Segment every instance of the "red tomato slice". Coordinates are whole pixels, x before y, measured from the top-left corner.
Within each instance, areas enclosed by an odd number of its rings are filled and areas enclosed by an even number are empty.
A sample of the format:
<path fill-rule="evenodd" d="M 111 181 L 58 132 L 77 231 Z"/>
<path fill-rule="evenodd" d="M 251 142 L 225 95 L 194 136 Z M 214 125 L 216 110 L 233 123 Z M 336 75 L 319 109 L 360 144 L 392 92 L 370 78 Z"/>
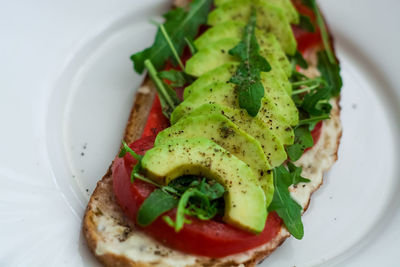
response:
<path fill-rule="evenodd" d="M 317 143 L 320 138 L 321 133 L 322 131 L 323 121 L 319 121 L 311 132 L 312 137 L 313 139 L 314 145 Z M 305 149 L 304 153 L 305 152 L 311 149 L 313 147 L 310 147 L 306 149 Z"/>
<path fill-rule="evenodd" d="M 320 122 L 318 122 L 314 128 L 311 133 L 314 143 L 314 145 L 317 143 L 320 137 L 322 131 L 322 127 L 323 123 L 321 120 Z"/>
<path fill-rule="evenodd" d="M 193 222 L 190 224 L 185 224 L 184 228 L 178 233 L 164 222 L 160 217 L 149 226 L 141 228 L 142 230 L 160 242 L 172 248 L 188 253 L 211 257 L 224 257 L 233 254 L 245 251 L 268 242 L 272 239 L 279 233 L 282 222 L 276 213 L 270 213 L 266 222 L 265 228 L 263 232 L 257 235 L 252 234 L 233 227 L 219 220 L 204 221 L 194 218 L 188 218 Z M 113 187 L 117 201 L 127 215 L 132 221 L 136 221 L 137 211 L 142 203 L 155 188 L 154 186 L 139 180 L 135 180 L 133 184 L 130 181 L 130 174 L 135 161 L 129 154 L 123 158 L 116 158 L 112 167 L 113 175 Z M 149 136 L 138 140 L 131 145 L 131 148 L 139 154 L 142 154 L 153 146 L 155 137 Z M 165 214 L 175 219 L 176 208 Z"/>
<path fill-rule="evenodd" d="M 164 129 L 170 126 L 169 120 L 163 115 L 162 110 L 160 102 L 158 95 L 156 95 L 151 109 L 149 114 L 148 119 L 142 134 L 142 137 L 150 136 L 154 136 Z"/>

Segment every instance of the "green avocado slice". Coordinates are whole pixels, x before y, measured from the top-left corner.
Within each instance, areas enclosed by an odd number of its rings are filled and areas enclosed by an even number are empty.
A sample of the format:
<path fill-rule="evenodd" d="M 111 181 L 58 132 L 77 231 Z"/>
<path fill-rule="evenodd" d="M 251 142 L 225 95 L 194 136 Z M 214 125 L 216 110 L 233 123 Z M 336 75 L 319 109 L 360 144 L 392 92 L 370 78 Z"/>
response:
<path fill-rule="evenodd" d="M 225 201 L 225 210 L 223 220 L 226 222 L 244 230 L 256 233 L 260 233 L 264 228 L 267 215 L 267 209 L 264 192 L 259 185 L 256 176 L 248 165 L 212 141 L 205 138 L 192 138 L 190 139 L 172 139 L 147 151 L 142 160 L 143 174 L 157 183 L 166 185 L 172 180 L 184 175 L 197 175 L 215 179 L 216 181 L 224 186 L 226 190 L 224 197 Z"/>
<path fill-rule="evenodd" d="M 233 108 L 239 108 L 239 106 L 234 84 L 223 82 L 217 82 L 194 92 L 176 108 L 171 115 L 171 123 L 174 124 L 185 115 L 189 113 L 204 104 L 217 104 Z M 279 109 L 272 98 L 265 96 L 262 100 L 261 108 L 257 115 L 257 117 L 261 119 L 274 134 L 280 138 L 283 144 L 288 145 L 293 143 L 294 139 L 293 131 L 291 125 L 281 113 L 286 111 L 286 109 Z"/>
<path fill-rule="evenodd" d="M 297 24 L 299 23 L 299 15 L 296 9 L 290 0 L 261 0 L 268 3 L 269 3 L 278 7 L 282 9 L 285 15 L 288 19 L 290 23 Z M 217 6 L 217 7 L 230 2 L 237 1 L 235 0 L 215 0 L 213 5 Z M 248 3 L 255 2 L 259 1 L 258 0 L 254 1 L 248 0 Z"/>
<path fill-rule="evenodd" d="M 287 120 L 292 125 L 297 125 L 299 117 L 298 110 L 290 95 L 288 95 L 279 72 L 278 74 L 274 68 L 270 72 L 261 72 L 261 79 L 265 92 L 265 97 L 274 103 L 279 111 Z M 208 87 L 212 84 L 218 82 L 225 83 L 229 81 L 236 69 L 238 63 L 226 63 L 213 70 L 206 73 L 201 76 L 193 83 L 184 89 L 184 99 L 188 99 L 192 92 L 200 90 L 205 87 Z"/>
<path fill-rule="evenodd" d="M 185 69 L 186 73 L 195 77 L 199 77 L 205 73 L 218 67 L 225 63 L 230 62 L 235 62 L 236 58 L 232 56 L 228 53 L 230 49 L 237 45 L 241 40 L 238 38 L 225 38 L 227 39 L 222 39 L 214 43 L 210 46 L 198 51 L 194 56 L 189 59 L 186 63 Z"/>
<path fill-rule="evenodd" d="M 221 39 L 214 38 L 214 40 L 208 41 L 206 37 L 204 42 L 208 42 L 209 45 L 201 49 L 192 57 L 186 62 L 186 66 L 185 68 L 187 73 L 193 76 L 198 77 L 230 61 L 236 61 L 236 58 L 226 55 L 229 51 L 239 43 L 241 37 L 235 36 L 231 36 Z M 291 94 L 291 85 L 288 79 L 292 73 L 292 68 L 291 64 L 281 48 L 274 35 L 272 34 L 259 33 L 257 30 L 256 32 L 260 49 L 260 53 L 270 64 L 273 70 L 277 73 L 288 93 Z M 208 30 L 200 38 L 201 41 L 203 36 L 207 37 Z M 211 30 L 220 28 L 217 26 L 210 29 Z M 215 32 L 216 36 L 219 32 Z"/>
<path fill-rule="evenodd" d="M 297 44 L 289 22 L 282 9 L 276 6 L 261 0 L 253 2 L 256 7 L 257 17 L 257 27 L 261 30 L 267 33 L 271 32 L 275 35 L 286 54 L 295 55 Z M 248 0 L 236 0 L 224 4 L 215 9 L 209 14 L 207 23 L 211 26 L 214 26 L 227 21 L 238 21 L 247 23 L 251 12 L 251 5 L 249 5 Z"/>
<path fill-rule="evenodd" d="M 244 27 L 247 25 L 243 22 L 235 21 L 226 21 L 226 22 L 216 25 L 208 29 L 197 38 L 194 42 L 195 45 L 198 50 L 201 50 L 220 40 L 230 38 L 238 38 L 238 39 L 242 38 L 243 32 Z"/>
<path fill-rule="evenodd" d="M 184 120 L 187 117 L 211 114 L 220 114 L 224 116 L 234 123 L 235 123 L 238 128 L 255 138 L 260 144 L 269 163 L 272 168 L 279 166 L 288 158 L 284 146 L 280 140 L 266 125 L 262 120 L 257 117 L 250 116 L 245 110 L 232 108 L 215 104 L 204 104 L 184 117 L 180 120 Z"/>
<path fill-rule="evenodd" d="M 190 96 L 192 92 L 196 91 L 208 86 L 213 83 L 218 82 L 225 82 L 229 81 L 236 71 L 237 67 L 240 64 L 237 62 L 228 62 L 202 75 L 197 79 L 190 85 L 185 88 L 184 91 L 183 98 L 186 99 Z"/>
<path fill-rule="evenodd" d="M 177 138 L 186 138 L 203 137 L 211 140 L 222 147 L 233 155 L 247 164 L 251 168 L 258 178 L 261 187 L 265 192 L 267 208 L 272 200 L 274 189 L 271 167 L 268 162 L 260 143 L 255 138 L 243 131 L 236 125 L 226 117 L 219 113 L 213 113 L 211 114 L 194 116 L 190 114 L 184 118 L 180 120 L 175 124 L 159 133 L 155 141 L 155 146 L 163 143 L 169 140 Z"/>

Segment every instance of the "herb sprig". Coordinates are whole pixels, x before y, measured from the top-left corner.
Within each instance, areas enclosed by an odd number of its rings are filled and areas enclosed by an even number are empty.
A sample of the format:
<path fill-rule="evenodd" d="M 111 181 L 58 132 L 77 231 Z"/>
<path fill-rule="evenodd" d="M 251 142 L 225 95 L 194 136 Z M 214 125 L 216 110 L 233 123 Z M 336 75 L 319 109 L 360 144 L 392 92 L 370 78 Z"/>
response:
<path fill-rule="evenodd" d="M 300 175 L 302 170 L 301 167 L 297 167 L 293 164 L 289 162 L 288 165 L 288 169 L 283 165 L 280 166 L 273 169 L 274 181 L 274 185 L 275 189 L 273 199 L 268 209 L 269 212 L 276 211 L 284 223 L 289 232 L 297 239 L 302 239 L 304 232 L 303 225 L 301 219 L 302 207 L 292 198 L 288 189 L 291 185 L 295 185 L 301 182 L 309 182 L 309 180 L 305 178 Z"/>
<path fill-rule="evenodd" d="M 185 218 L 185 214 L 196 217 L 201 220 L 210 220 L 218 213 L 222 213 L 223 209 L 223 197 L 225 190 L 221 184 L 215 182 L 211 184 L 207 183 L 205 177 L 200 182 L 196 179 L 192 181 L 188 188 L 183 192 L 179 201 L 175 221 L 171 218 L 167 216 L 162 217 L 165 221 L 178 232 L 182 229 L 185 223 L 191 223 L 191 221 Z"/>
<path fill-rule="evenodd" d="M 271 66 L 265 58 L 261 56 L 259 52 L 260 48 L 255 35 L 256 19 L 256 11 L 253 9 L 248 23 L 245 28 L 241 42 L 235 47 L 228 52 L 230 54 L 236 57 L 241 61 L 234 75 L 229 81 L 237 85 L 239 102 L 239 106 L 244 109 L 252 116 L 256 116 L 261 106 L 261 100 L 264 96 L 264 88 L 261 81 L 260 72 L 266 72 L 271 70 Z"/>
<path fill-rule="evenodd" d="M 327 50 L 318 51 L 318 62 L 317 67 L 321 74 L 321 77 L 311 79 L 298 72 L 294 71 L 294 72 L 291 78 L 293 89 L 292 97 L 299 110 L 300 116 L 300 120 L 295 129 L 295 139 L 294 144 L 286 148 L 289 157 L 292 161 L 296 161 L 299 159 L 306 149 L 313 146 L 313 141 L 311 133 L 317 123 L 323 120 L 330 118 L 330 114 L 332 107 L 329 102 L 331 98 L 339 94 L 343 83 L 340 74 L 340 66 L 336 63 L 332 64 L 328 59 Z"/>
<path fill-rule="evenodd" d="M 177 54 L 181 55 L 186 44 L 185 38 L 188 39 L 193 39 L 197 34 L 199 26 L 206 23 L 208 13 L 211 7 L 213 0 L 195 0 L 191 2 L 188 12 L 181 8 L 173 9 L 164 15 L 165 21 L 162 28 L 160 26 L 156 35 L 155 40 L 152 46 L 131 56 L 135 69 L 138 73 L 142 73 L 145 67 L 145 60 L 150 60 L 153 64 L 156 70 L 161 70 L 165 63 L 169 59 L 176 60 L 165 36 L 164 30 L 170 37 L 170 42 L 174 44 Z"/>
<path fill-rule="evenodd" d="M 149 72 L 149 74 L 154 83 L 156 87 L 157 92 L 159 96 L 160 102 L 162 107 L 162 111 L 164 115 L 168 118 L 170 118 L 171 114 L 174 110 L 179 104 L 181 102 L 178 97 L 175 90 L 172 88 L 161 79 L 160 80 L 159 74 L 152 63 L 148 58 L 144 63 Z"/>
<path fill-rule="evenodd" d="M 137 162 L 133 169 L 131 173 L 131 182 L 133 182 L 135 178 L 136 175 L 138 175 L 142 168 L 142 162 L 143 156 L 138 154 L 132 149 L 129 147 L 125 141 L 122 141 L 122 147 L 120 151 L 119 156 L 121 158 L 125 156 L 128 153 L 133 156 L 133 157 Z"/>

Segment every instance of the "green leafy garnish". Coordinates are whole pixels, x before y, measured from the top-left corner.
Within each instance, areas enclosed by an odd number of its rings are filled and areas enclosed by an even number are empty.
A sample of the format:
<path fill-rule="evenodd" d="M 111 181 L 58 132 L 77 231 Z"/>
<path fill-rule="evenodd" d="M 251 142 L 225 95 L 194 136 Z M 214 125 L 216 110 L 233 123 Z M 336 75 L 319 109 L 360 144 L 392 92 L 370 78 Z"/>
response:
<path fill-rule="evenodd" d="M 322 120 L 327 119 L 330 117 L 331 106 L 329 101 L 332 96 L 331 94 L 331 90 L 326 81 L 323 77 L 319 77 L 310 79 L 303 75 L 295 71 L 292 77 L 291 77 L 293 89 L 292 96 L 293 100 L 298 108 L 300 113 L 301 120 L 299 121 L 298 126 L 305 125 L 309 125 L 311 131 L 317 123 Z"/>
<path fill-rule="evenodd" d="M 181 197 L 178 204 L 178 210 L 177 208 L 176 218 L 175 222 L 171 225 L 171 220 L 168 220 L 170 225 L 174 227 L 176 232 L 178 232 L 182 229 L 185 222 L 185 214 L 189 215 L 193 213 L 201 219 L 207 220 L 212 218 L 216 213 L 216 209 L 211 209 L 210 201 L 205 194 L 196 189 L 191 188 L 186 191 Z M 188 205 L 190 198 L 194 198 L 202 204 L 197 210 L 192 208 L 192 210 Z"/>
<path fill-rule="evenodd" d="M 313 139 L 308 126 L 298 126 L 300 127 L 296 127 L 294 131 L 295 137 L 294 143 L 286 148 L 286 151 L 291 161 L 296 161 L 301 157 L 305 150 L 306 149 L 313 146 L 314 144 Z"/>
<path fill-rule="evenodd" d="M 215 215 L 223 210 L 223 196 L 225 192 L 225 188 L 220 184 L 215 182 L 211 183 L 207 183 L 205 177 L 201 181 L 197 180 L 192 181 L 189 186 L 178 181 L 170 185 L 174 187 L 179 191 L 185 190 L 184 191 L 179 201 L 175 221 L 171 218 L 165 215 L 163 218 L 170 226 L 174 228 L 176 232 L 180 231 L 183 227 L 185 223 L 190 223 L 190 220 L 185 219 L 185 215 L 188 215 L 196 217 L 202 220 L 207 220 L 212 219 Z"/>
<path fill-rule="evenodd" d="M 167 211 L 177 207 L 177 211 L 175 221 L 171 218 L 167 216 L 162 217 L 164 221 L 178 232 L 182 229 L 185 223 L 191 223 L 184 215 L 189 215 L 204 220 L 210 220 L 217 214 L 222 213 L 224 208 L 224 201 L 223 196 L 225 192 L 225 188 L 220 184 L 212 180 L 208 180 L 193 176 L 184 176 L 170 182 L 168 186 L 162 186 L 154 184 L 160 188 L 152 192 L 147 199 L 143 203 L 138 212 L 137 221 L 139 225 L 146 226 L 150 224 L 161 215 Z M 136 175 L 140 179 L 149 182 L 144 176 Z M 155 184 L 151 180 L 150 183 Z"/>
<path fill-rule="evenodd" d="M 295 166 L 292 162 L 288 161 L 287 164 L 288 169 L 291 174 L 291 184 L 296 185 L 301 182 L 306 183 L 310 182 L 310 180 L 301 176 L 302 168 L 300 167 Z"/>
<path fill-rule="evenodd" d="M 162 214 L 165 212 L 170 210 L 174 208 L 178 205 L 178 199 L 172 195 L 160 189 L 156 189 L 151 193 L 149 197 L 145 199 L 145 200 L 139 209 L 137 217 L 137 221 L 140 226 L 146 226 L 150 224 Z"/>
<path fill-rule="evenodd" d="M 290 61 L 292 65 L 292 67 L 294 71 L 296 70 L 296 66 L 299 65 L 302 69 L 306 69 L 308 68 L 308 64 L 304 58 L 303 57 L 301 53 L 297 50 L 295 54 L 292 56 L 288 56 Z"/>
<path fill-rule="evenodd" d="M 185 37 L 185 40 L 188 46 L 192 56 L 196 53 L 197 53 L 198 50 L 192 38 L 189 38 Z"/>
<path fill-rule="evenodd" d="M 133 182 L 137 173 L 138 175 L 142 168 L 142 160 L 143 156 L 138 154 L 127 145 L 126 142 L 122 141 L 122 147 L 120 151 L 119 156 L 120 158 L 125 156 L 128 153 L 134 157 L 137 161 L 137 162 L 133 169 L 131 173 L 131 182 Z"/>
<path fill-rule="evenodd" d="M 193 39 L 197 35 L 199 26 L 206 23 L 208 13 L 211 7 L 213 0 L 193 0 L 189 6 L 188 12 L 181 8 L 173 9 L 164 15 L 165 21 L 163 27 L 170 37 L 171 44 L 173 43 L 178 55 L 181 55 L 186 44 L 185 37 Z M 142 73 L 145 67 L 145 59 L 149 60 L 153 63 L 156 70 L 160 70 L 168 59 L 173 59 L 174 61 L 173 53 L 160 27 L 156 35 L 155 40 L 152 46 L 131 56 L 131 58 L 134 63 L 134 68 L 138 73 Z"/>
<path fill-rule="evenodd" d="M 157 71 L 151 61 L 147 59 L 144 63 L 149 72 L 149 74 L 154 83 L 156 87 L 157 92 L 159 96 L 160 101 L 162 108 L 163 114 L 168 118 L 170 118 L 171 114 L 175 108 L 179 105 L 180 101 L 177 95 L 175 90 L 174 90 L 167 84 L 161 80 Z"/>
<path fill-rule="evenodd" d="M 303 225 L 301 220 L 301 216 L 302 208 L 295 200 L 293 200 L 288 189 L 290 185 L 300 182 L 307 182 L 304 178 L 300 176 L 301 168 L 298 168 L 293 165 L 289 165 L 291 169 L 287 169 L 282 165 L 273 169 L 274 181 L 274 185 L 275 189 L 273 199 L 268 209 L 269 212 L 276 211 L 279 216 L 283 221 L 285 225 L 288 230 L 294 237 L 298 239 L 302 239 L 304 232 Z"/>
<path fill-rule="evenodd" d="M 161 24 L 159 27 L 165 39 L 166 40 L 169 47 L 173 55 L 173 59 L 178 63 L 179 66 L 183 71 L 184 67 L 184 66 L 176 49 L 169 35 L 164 26 L 164 25 Z"/>
<path fill-rule="evenodd" d="M 308 125 L 309 130 L 312 131 L 317 123 L 323 120 L 329 119 L 330 117 L 330 115 L 328 114 L 324 114 L 320 116 L 313 116 L 307 119 L 300 120 L 297 126 Z"/>
<path fill-rule="evenodd" d="M 335 63 L 331 63 L 329 59 L 328 52 L 326 51 L 319 51 L 318 54 L 318 64 L 317 66 L 322 76 L 327 83 L 331 92 L 330 92 L 332 96 L 336 96 L 340 93 L 343 83 L 340 74 L 340 67 L 339 65 Z"/>
<path fill-rule="evenodd" d="M 141 161 L 141 160 L 143 156 L 138 154 L 133 150 L 129 147 L 125 141 L 122 141 L 122 147 L 120 151 L 119 156 L 120 158 L 124 157 L 127 153 L 131 154 L 137 161 Z"/>
<path fill-rule="evenodd" d="M 310 18 L 311 17 L 306 16 L 302 14 L 300 14 L 300 18 L 299 27 L 300 27 L 305 30 L 309 32 L 315 32 L 315 27 Z"/>
<path fill-rule="evenodd" d="M 320 116 L 325 114 L 329 115 L 332 107 L 329 103 L 328 100 L 329 100 L 331 96 L 329 88 L 325 87 L 323 87 L 316 90 L 315 90 L 305 95 L 301 104 L 300 107 L 310 115 L 313 116 Z"/>
<path fill-rule="evenodd" d="M 229 81 L 237 85 L 239 102 L 239 106 L 244 109 L 252 116 L 256 116 L 261 106 L 261 100 L 264 96 L 264 88 L 261 82 L 260 72 L 266 72 L 271 70 L 271 66 L 265 58 L 261 56 L 259 52 L 260 48 L 255 35 L 256 17 L 256 12 L 253 10 L 248 23 L 245 28 L 241 42 L 228 53 L 236 57 L 241 61 L 234 75 Z"/>
<path fill-rule="evenodd" d="M 173 70 L 175 69 L 169 69 L 171 70 L 163 71 L 159 72 L 158 75 L 159 77 L 170 81 L 172 87 L 181 87 L 188 83 L 187 80 L 185 73 L 181 71 Z"/>

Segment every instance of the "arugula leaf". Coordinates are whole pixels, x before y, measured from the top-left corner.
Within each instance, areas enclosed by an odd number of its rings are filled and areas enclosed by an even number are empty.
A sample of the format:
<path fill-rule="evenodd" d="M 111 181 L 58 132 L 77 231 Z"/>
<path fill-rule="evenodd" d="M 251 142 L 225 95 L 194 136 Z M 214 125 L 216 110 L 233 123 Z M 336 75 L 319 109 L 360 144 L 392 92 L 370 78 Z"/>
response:
<path fill-rule="evenodd" d="M 174 228 L 177 232 L 182 229 L 185 223 L 192 223 L 184 215 L 188 215 L 196 217 L 202 220 L 207 220 L 211 219 L 218 213 L 222 213 L 224 208 L 223 196 L 225 192 L 225 188 L 220 184 L 212 180 L 208 180 L 195 176 L 183 176 L 172 181 L 166 186 L 160 186 L 136 173 L 135 177 L 147 182 L 151 183 L 159 187 L 144 201 L 138 212 L 137 220 L 140 225 L 145 226 L 150 224 L 163 213 L 175 207 L 178 207 L 175 221 L 171 218 L 167 216 L 163 216 L 163 220 L 169 225 Z"/>
<path fill-rule="evenodd" d="M 198 189 L 208 197 L 210 201 L 222 198 L 225 192 L 225 188 L 220 184 L 216 182 L 212 183 L 213 184 L 207 183 L 205 179 L 203 179 Z"/>
<path fill-rule="evenodd" d="M 301 157 L 304 152 L 304 150 L 308 148 L 313 146 L 314 143 L 313 140 L 310 130 L 308 126 L 297 126 L 294 131 L 295 137 L 294 144 L 290 145 L 291 146 L 286 147 L 286 151 L 291 161 L 296 161 Z"/>
<path fill-rule="evenodd" d="M 189 38 L 185 37 L 185 40 L 188 46 L 192 56 L 196 53 L 197 53 L 198 50 L 195 44 L 194 43 L 192 38 Z"/>
<path fill-rule="evenodd" d="M 150 224 L 162 214 L 165 212 L 170 210 L 176 207 L 179 201 L 173 196 L 160 189 L 155 189 L 150 195 L 143 203 L 140 207 L 138 211 L 137 219 L 137 223 L 141 226 L 146 226 Z"/>
<path fill-rule="evenodd" d="M 327 51 L 319 51 L 318 54 L 318 63 L 317 67 L 323 77 L 327 83 L 331 91 L 331 95 L 334 96 L 340 95 L 339 94 L 343 84 L 340 74 L 340 67 L 338 64 L 330 62 L 329 57 Z"/>
<path fill-rule="evenodd" d="M 173 187 L 178 191 L 183 193 L 179 201 L 175 222 L 169 217 L 165 215 L 163 219 L 178 232 L 183 228 L 184 223 L 190 223 L 190 221 L 185 218 L 185 215 L 190 215 L 198 218 L 202 220 L 208 220 L 213 218 L 217 213 L 221 213 L 223 206 L 220 201 L 225 193 L 225 188 L 220 184 L 216 182 L 209 182 L 204 178 L 200 179 L 194 176 L 185 176 L 172 181 L 169 186 Z"/>
<path fill-rule="evenodd" d="M 189 175 L 185 175 L 171 181 L 168 185 L 176 190 L 181 194 L 182 194 L 187 190 L 192 187 L 197 185 L 201 180 L 201 178 L 196 176 Z"/>
<path fill-rule="evenodd" d="M 166 20 L 163 25 L 179 55 L 181 55 L 186 44 L 185 37 L 194 39 L 193 38 L 197 35 L 199 26 L 206 23 L 208 13 L 211 7 L 213 0 L 195 0 L 191 2 L 188 12 L 181 8 L 177 8 L 170 11 L 163 16 Z M 131 56 L 136 72 L 142 73 L 145 67 L 144 63 L 147 58 L 154 64 L 156 70 L 160 70 L 168 59 L 174 59 L 172 51 L 160 28 L 159 28 L 156 35 L 155 40 L 152 46 Z"/>
<path fill-rule="evenodd" d="M 296 239 L 300 239 L 303 237 L 304 233 L 303 225 L 301 220 L 301 216 L 302 208 L 296 201 L 292 199 L 288 188 L 292 183 L 293 179 L 292 174 L 282 165 L 273 169 L 274 183 L 275 189 L 273 199 L 268 209 L 269 212 L 275 211 L 278 213 L 279 217 L 283 219 L 285 225 L 288 230 Z"/>
<path fill-rule="evenodd" d="M 184 70 L 184 66 L 176 49 L 168 33 L 165 29 L 164 25 L 161 24 L 159 27 L 164 37 L 167 42 L 170 49 L 173 55 L 173 62 L 177 62 L 179 66 L 182 70 Z"/>
<path fill-rule="evenodd" d="M 300 14 L 300 18 L 299 27 L 309 32 L 315 32 L 315 27 L 310 18 L 311 17 L 306 16 L 302 14 Z"/>
<path fill-rule="evenodd" d="M 319 122 L 323 120 L 330 119 L 330 115 L 328 114 L 324 114 L 320 116 L 312 116 L 309 118 L 308 119 L 304 119 L 300 120 L 297 126 L 307 125 L 310 131 L 312 131 L 315 127 L 315 125 Z"/>
<path fill-rule="evenodd" d="M 305 95 L 300 107 L 310 115 L 313 116 L 319 116 L 324 114 L 328 114 L 329 116 L 332 107 L 329 103 L 328 101 L 331 97 L 331 93 L 330 89 L 326 87 L 323 87 L 316 90 Z"/>
<path fill-rule="evenodd" d="M 172 70 L 163 71 L 159 72 L 158 75 L 160 78 L 165 79 L 166 79 L 172 82 L 171 85 L 173 87 L 180 87 L 184 86 L 187 82 L 184 72 L 171 69 Z"/>
<path fill-rule="evenodd" d="M 141 160 L 143 156 L 138 154 L 132 149 L 129 147 L 125 141 L 122 141 L 122 147 L 119 154 L 119 158 L 120 158 L 124 157 L 127 153 L 131 154 L 137 161 L 139 161 Z"/>
<path fill-rule="evenodd" d="M 207 195 L 195 188 L 190 188 L 183 193 L 179 201 L 176 216 L 175 222 L 171 225 L 171 220 L 166 219 L 170 225 L 174 227 L 176 232 L 178 232 L 183 228 L 185 221 L 185 215 L 193 215 L 203 220 L 209 220 L 217 214 L 217 210 L 214 204 L 212 206 L 210 200 Z M 198 205 L 190 205 L 187 207 L 191 198 L 197 199 Z"/>
<path fill-rule="evenodd" d="M 237 85 L 239 104 L 240 107 L 246 109 L 250 116 L 256 116 L 261 106 L 261 100 L 264 96 L 264 88 L 261 82 L 260 72 L 266 72 L 271 70 L 271 66 L 265 58 L 261 56 L 259 52 L 260 48 L 255 35 L 256 17 L 256 11 L 253 9 L 248 23 L 245 28 L 241 42 L 235 47 L 229 51 L 229 54 L 237 57 L 241 61 L 234 75 L 229 81 Z"/>
<path fill-rule="evenodd" d="M 296 70 L 296 66 L 299 65 L 302 69 L 306 69 L 308 68 L 308 64 L 304 58 L 303 57 L 301 53 L 297 50 L 295 54 L 292 56 L 288 56 L 294 70 Z"/>
<path fill-rule="evenodd" d="M 149 74 L 151 78 L 155 84 L 162 108 L 163 114 L 168 118 L 170 118 L 171 114 L 175 108 L 179 105 L 180 101 L 177 95 L 175 90 L 174 90 L 168 85 L 159 78 L 157 71 L 151 61 L 147 59 L 144 63 L 149 72 Z"/>
<path fill-rule="evenodd" d="M 131 173 L 131 180 L 132 184 L 133 182 L 137 173 L 138 175 L 142 168 L 142 162 L 143 156 L 138 154 L 127 145 L 126 142 L 122 141 L 122 147 L 120 152 L 119 155 L 120 158 L 124 157 L 127 153 L 131 154 L 137 161 L 137 162 L 133 169 Z"/>
<path fill-rule="evenodd" d="M 292 94 L 292 98 L 299 110 L 301 119 L 298 124 L 298 126 L 305 125 L 309 125 L 309 129 L 312 130 L 319 121 L 326 119 L 330 117 L 331 106 L 329 102 L 330 98 L 332 97 L 331 90 L 326 80 L 322 77 L 310 79 L 303 75 L 295 71 L 291 79 L 293 90 Z"/>
<path fill-rule="evenodd" d="M 300 167 L 295 166 L 292 162 L 288 161 L 287 164 L 289 171 L 291 174 L 291 180 L 290 184 L 292 184 L 296 185 L 301 182 L 307 183 L 311 181 L 310 180 L 301 176 L 302 168 Z"/>

